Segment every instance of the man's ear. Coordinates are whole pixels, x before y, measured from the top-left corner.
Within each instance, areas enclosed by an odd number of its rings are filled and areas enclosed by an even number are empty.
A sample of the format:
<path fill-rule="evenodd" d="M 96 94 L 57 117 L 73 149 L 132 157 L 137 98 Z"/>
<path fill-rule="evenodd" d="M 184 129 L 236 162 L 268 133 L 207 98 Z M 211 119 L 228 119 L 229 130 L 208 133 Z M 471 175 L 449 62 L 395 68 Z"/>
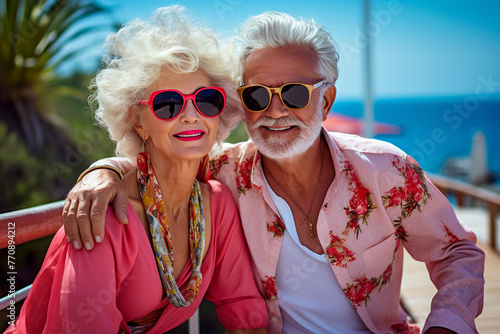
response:
<path fill-rule="evenodd" d="M 333 86 L 329 86 L 323 95 L 323 121 L 325 121 L 331 109 L 336 98 L 336 94 L 337 92 L 336 87 L 332 85 Z"/>

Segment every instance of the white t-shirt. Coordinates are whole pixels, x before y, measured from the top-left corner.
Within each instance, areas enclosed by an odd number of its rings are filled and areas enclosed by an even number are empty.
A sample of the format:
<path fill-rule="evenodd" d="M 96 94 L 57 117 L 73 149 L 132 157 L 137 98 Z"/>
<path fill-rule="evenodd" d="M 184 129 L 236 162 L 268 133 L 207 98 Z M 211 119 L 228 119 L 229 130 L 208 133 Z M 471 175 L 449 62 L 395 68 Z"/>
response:
<path fill-rule="evenodd" d="M 335 277 L 325 254 L 317 254 L 301 244 L 298 237 L 292 212 L 286 201 L 275 194 L 273 190 L 269 187 L 271 195 L 285 225 L 285 230 L 277 266 L 276 278 L 278 295 L 283 324 L 283 332 L 288 334 L 295 333 L 334 333 L 353 334 L 370 333 L 339 285 Z"/>

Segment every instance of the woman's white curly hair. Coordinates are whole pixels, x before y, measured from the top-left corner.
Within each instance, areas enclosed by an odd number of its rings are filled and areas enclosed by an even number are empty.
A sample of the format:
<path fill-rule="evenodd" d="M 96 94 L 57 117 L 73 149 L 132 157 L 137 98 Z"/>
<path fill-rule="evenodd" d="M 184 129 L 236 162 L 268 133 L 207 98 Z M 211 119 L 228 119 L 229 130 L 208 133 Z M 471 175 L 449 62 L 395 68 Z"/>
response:
<path fill-rule="evenodd" d="M 139 100 L 147 100 L 149 96 L 148 88 L 158 79 L 162 70 L 177 73 L 189 73 L 200 71 L 207 75 L 212 85 L 224 88 L 227 96 L 226 106 L 220 118 L 217 140 L 218 144 L 224 140 L 241 119 L 243 114 L 242 106 L 236 91 L 234 62 L 231 57 L 233 53 L 230 47 L 222 48 L 219 44 L 214 33 L 211 29 L 197 25 L 187 16 L 183 7 L 178 5 L 156 9 L 150 22 L 137 19 L 130 21 L 106 39 L 107 55 L 103 57 L 103 68 L 98 73 L 90 85 L 91 93 L 89 99 L 90 105 L 94 107 L 96 121 L 107 129 L 112 140 L 116 142 L 116 152 L 118 156 L 123 156 L 134 162 L 136 157 L 142 146 L 142 139 L 133 127 L 141 117 L 139 110 L 147 110 L 134 107 Z"/>

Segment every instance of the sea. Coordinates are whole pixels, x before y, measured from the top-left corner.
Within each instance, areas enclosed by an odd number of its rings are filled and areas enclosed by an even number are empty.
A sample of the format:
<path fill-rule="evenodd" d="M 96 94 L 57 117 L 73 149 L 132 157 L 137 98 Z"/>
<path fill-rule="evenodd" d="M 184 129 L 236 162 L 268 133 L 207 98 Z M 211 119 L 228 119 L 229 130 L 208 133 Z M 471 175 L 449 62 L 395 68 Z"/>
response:
<path fill-rule="evenodd" d="M 399 126 L 400 130 L 398 134 L 375 134 L 374 138 L 390 142 L 415 158 L 426 172 L 441 174 L 449 174 L 450 161 L 463 160 L 470 155 L 474 134 L 479 131 L 483 133 L 486 140 L 487 163 L 491 181 L 495 188 L 500 188 L 500 96 L 494 98 L 480 99 L 474 95 L 466 96 L 377 99 L 374 104 L 374 115 L 375 121 Z M 363 114 L 363 103 L 359 101 L 345 101 L 339 100 L 333 105 L 332 112 L 361 118 Z M 463 175 L 450 175 L 460 178 L 467 178 Z"/>

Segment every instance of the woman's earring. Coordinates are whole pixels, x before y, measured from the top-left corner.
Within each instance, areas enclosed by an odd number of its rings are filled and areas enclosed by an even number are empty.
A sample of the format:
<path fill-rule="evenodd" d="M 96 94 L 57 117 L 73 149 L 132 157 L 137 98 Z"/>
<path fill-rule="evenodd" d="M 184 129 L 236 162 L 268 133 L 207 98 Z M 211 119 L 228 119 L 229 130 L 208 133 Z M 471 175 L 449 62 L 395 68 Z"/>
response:
<path fill-rule="evenodd" d="M 142 148 L 142 152 L 147 152 L 147 149 L 146 142 L 143 138 Z"/>

